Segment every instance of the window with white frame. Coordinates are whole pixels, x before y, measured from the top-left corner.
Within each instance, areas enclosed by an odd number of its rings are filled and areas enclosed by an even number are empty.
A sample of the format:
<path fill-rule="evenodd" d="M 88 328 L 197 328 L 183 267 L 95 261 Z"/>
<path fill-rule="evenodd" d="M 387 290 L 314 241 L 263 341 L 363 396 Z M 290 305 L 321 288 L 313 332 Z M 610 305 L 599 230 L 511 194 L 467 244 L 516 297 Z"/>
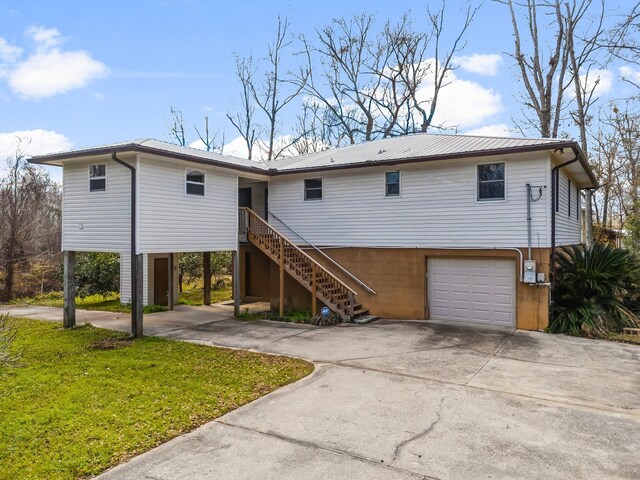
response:
<path fill-rule="evenodd" d="M 505 200 L 505 162 L 482 164 L 477 165 L 477 201 L 494 201 Z"/>
<path fill-rule="evenodd" d="M 317 178 L 313 179 L 304 179 L 304 201 L 322 200 L 323 196 L 322 185 L 322 178 Z"/>
<path fill-rule="evenodd" d="M 102 192 L 106 191 L 106 164 L 100 164 L 98 165 L 89 165 L 89 192 Z"/>
<path fill-rule="evenodd" d="M 391 172 L 385 172 L 385 197 L 395 197 L 400 196 L 400 171 L 393 171 Z"/>
<path fill-rule="evenodd" d="M 191 171 L 188 171 L 186 175 L 186 193 L 190 195 L 195 195 L 204 196 L 205 192 L 205 176 L 204 172 L 195 170 Z"/>

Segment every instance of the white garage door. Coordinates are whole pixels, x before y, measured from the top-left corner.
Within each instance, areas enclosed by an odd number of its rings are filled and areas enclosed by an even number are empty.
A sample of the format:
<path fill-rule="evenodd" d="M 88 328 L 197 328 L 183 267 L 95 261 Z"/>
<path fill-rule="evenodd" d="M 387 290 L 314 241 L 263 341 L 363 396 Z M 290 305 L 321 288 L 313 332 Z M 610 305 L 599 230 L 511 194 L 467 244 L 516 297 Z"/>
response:
<path fill-rule="evenodd" d="M 430 318 L 436 320 L 504 326 L 516 326 L 516 276 L 515 261 L 511 259 L 495 258 L 431 258 L 428 262 L 428 301 Z"/>

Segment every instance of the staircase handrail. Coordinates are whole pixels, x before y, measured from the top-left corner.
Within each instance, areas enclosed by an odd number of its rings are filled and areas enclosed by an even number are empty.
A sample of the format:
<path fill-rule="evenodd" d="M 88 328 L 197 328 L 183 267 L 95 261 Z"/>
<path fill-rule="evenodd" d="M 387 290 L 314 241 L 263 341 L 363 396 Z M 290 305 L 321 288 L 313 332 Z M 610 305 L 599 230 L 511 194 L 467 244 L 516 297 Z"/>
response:
<path fill-rule="evenodd" d="M 272 216 L 288 229 L 310 246 L 312 248 L 338 268 L 350 278 L 370 293 L 375 294 L 377 293 L 370 287 L 350 272 L 343 266 L 328 255 L 313 244 L 291 227 L 274 213 L 270 210 L 268 210 L 268 214 Z"/>
<path fill-rule="evenodd" d="M 293 248 L 309 260 L 313 264 L 314 264 L 329 276 L 353 294 L 357 296 L 357 292 L 350 287 L 345 283 L 334 275 L 291 241 L 284 235 L 261 217 L 254 211 L 247 207 L 238 207 L 241 209 L 246 210 L 248 214 L 248 218 L 251 217 L 257 220 L 266 226 L 283 239 L 283 241 Z"/>

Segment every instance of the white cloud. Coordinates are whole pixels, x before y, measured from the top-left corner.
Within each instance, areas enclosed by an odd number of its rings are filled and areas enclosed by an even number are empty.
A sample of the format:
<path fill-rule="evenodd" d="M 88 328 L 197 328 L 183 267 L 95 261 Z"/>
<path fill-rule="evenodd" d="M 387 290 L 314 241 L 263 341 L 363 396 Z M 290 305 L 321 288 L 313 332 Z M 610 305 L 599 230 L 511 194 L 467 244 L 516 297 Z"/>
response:
<path fill-rule="evenodd" d="M 87 86 L 91 80 L 106 75 L 108 71 L 107 67 L 102 63 L 92 59 L 88 53 L 82 51 L 64 52 L 54 49 L 47 52 L 37 53 L 18 65 L 10 74 L 9 83 L 12 90 L 25 98 L 38 99 L 52 96 Z"/>
<path fill-rule="evenodd" d="M 501 123 L 499 124 L 495 124 L 487 125 L 470 130 L 463 133 L 466 135 L 484 136 L 497 137 L 512 137 L 513 133 L 508 125 Z"/>
<path fill-rule="evenodd" d="M 16 148 L 20 139 L 22 139 L 22 147 L 26 155 L 32 156 L 64 151 L 71 149 L 72 143 L 68 138 L 61 134 L 54 131 L 41 129 L 35 129 L 33 130 L 25 130 L 3 133 L 0 132 L 0 160 L 4 160 L 13 156 L 16 152 Z"/>
<path fill-rule="evenodd" d="M 625 65 L 620 67 L 619 66 L 619 71 L 622 77 L 634 83 L 640 82 L 640 70 L 637 70 L 630 66 Z"/>
<path fill-rule="evenodd" d="M 498 68 L 502 61 L 502 57 L 498 54 L 481 54 L 475 53 L 471 55 L 455 57 L 454 62 L 458 64 L 463 70 L 481 75 L 492 76 L 497 76 Z"/>
<path fill-rule="evenodd" d="M 36 49 L 45 51 L 60 45 L 62 42 L 62 38 L 60 32 L 55 28 L 50 28 L 39 26 L 33 26 L 26 31 L 25 35 L 33 40 L 36 44 Z"/>
<path fill-rule="evenodd" d="M 580 75 L 581 82 L 584 86 L 587 92 L 590 92 L 593 88 L 595 97 L 611 92 L 613 84 L 614 76 L 610 70 L 606 69 L 595 69 L 597 70 L 592 70 L 585 74 Z"/>
<path fill-rule="evenodd" d="M 0 63 L 0 78 L 7 77 L 11 90 L 24 98 L 31 99 L 39 99 L 67 92 L 71 90 L 86 87 L 91 81 L 108 74 L 108 68 L 102 63 L 92 58 L 90 54 L 84 51 L 65 51 L 58 47 L 62 44 L 63 39 L 59 31 L 54 28 L 35 26 L 28 29 L 24 34 L 35 42 L 35 51 L 23 61 L 19 61 L 22 50 L 9 44 L 0 37 L 0 60 L 4 60 L 4 64 Z"/>
<path fill-rule="evenodd" d="M 451 73 L 448 86 L 443 87 L 440 91 L 433 124 L 451 127 L 469 128 L 484 124 L 491 117 L 503 111 L 502 100 L 500 94 L 475 82 L 460 79 Z M 431 97 L 431 87 L 418 91 L 419 97 L 426 98 Z"/>
<path fill-rule="evenodd" d="M 5 63 L 12 63 L 18 60 L 22 52 L 21 48 L 14 46 L 10 44 L 4 39 L 0 37 L 0 62 Z"/>

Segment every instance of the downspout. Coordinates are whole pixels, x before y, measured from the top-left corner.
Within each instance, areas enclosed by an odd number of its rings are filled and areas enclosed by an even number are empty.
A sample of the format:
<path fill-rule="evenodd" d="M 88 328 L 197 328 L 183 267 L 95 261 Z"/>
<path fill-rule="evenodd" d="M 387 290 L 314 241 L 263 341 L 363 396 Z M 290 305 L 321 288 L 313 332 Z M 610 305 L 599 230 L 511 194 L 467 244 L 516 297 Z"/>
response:
<path fill-rule="evenodd" d="M 575 149 L 573 149 L 574 155 L 573 159 L 552 168 L 551 175 L 551 181 L 552 185 L 551 192 L 551 248 L 550 271 L 550 288 L 549 317 L 549 322 L 552 318 L 555 305 L 555 272 L 556 254 L 555 250 L 556 244 L 556 198 L 558 186 L 556 180 L 556 174 L 562 168 L 578 161 L 578 154 Z"/>
<path fill-rule="evenodd" d="M 142 311 L 138 312 L 138 284 L 137 280 L 138 276 L 138 271 L 136 259 L 137 254 L 136 241 L 137 241 L 136 234 L 137 229 L 136 222 L 136 168 L 118 158 L 115 152 L 110 155 L 115 162 L 129 169 L 131 173 L 131 189 L 130 222 L 131 236 L 130 240 L 131 254 L 131 258 L 130 262 L 131 266 L 131 304 L 132 308 L 131 313 L 131 335 L 136 338 L 143 336 L 142 315 Z M 140 324 L 137 323 L 140 317 Z"/>

